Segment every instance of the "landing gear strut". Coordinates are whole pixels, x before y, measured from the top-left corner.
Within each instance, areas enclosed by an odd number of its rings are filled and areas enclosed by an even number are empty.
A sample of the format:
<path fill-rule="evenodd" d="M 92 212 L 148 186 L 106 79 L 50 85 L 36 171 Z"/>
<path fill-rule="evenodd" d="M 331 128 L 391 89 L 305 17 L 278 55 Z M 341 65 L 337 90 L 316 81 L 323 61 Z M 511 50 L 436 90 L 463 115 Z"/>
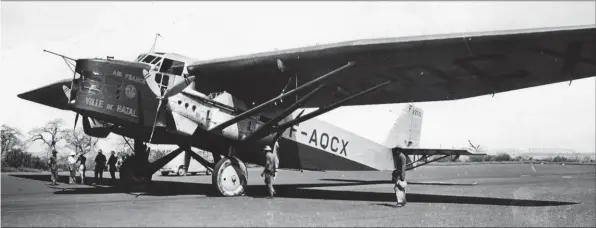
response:
<path fill-rule="evenodd" d="M 135 154 L 124 161 L 120 169 L 120 181 L 121 185 L 125 190 L 134 191 L 141 191 L 145 189 L 150 182 L 152 177 L 152 173 L 149 173 L 151 169 L 149 164 L 148 157 L 149 153 L 141 140 L 135 140 Z"/>
<path fill-rule="evenodd" d="M 246 189 L 248 176 L 247 168 L 242 161 L 235 157 L 226 157 L 219 160 L 216 164 L 213 170 L 212 177 L 212 183 L 215 188 L 220 195 L 225 196 L 240 196 L 244 194 Z"/>
<path fill-rule="evenodd" d="M 152 179 L 152 175 L 147 172 L 149 169 L 149 164 L 145 159 L 144 163 L 142 156 L 134 155 L 125 160 L 122 165 L 120 171 L 120 179 L 122 187 L 127 190 L 132 191 L 140 191 L 144 190 Z"/>

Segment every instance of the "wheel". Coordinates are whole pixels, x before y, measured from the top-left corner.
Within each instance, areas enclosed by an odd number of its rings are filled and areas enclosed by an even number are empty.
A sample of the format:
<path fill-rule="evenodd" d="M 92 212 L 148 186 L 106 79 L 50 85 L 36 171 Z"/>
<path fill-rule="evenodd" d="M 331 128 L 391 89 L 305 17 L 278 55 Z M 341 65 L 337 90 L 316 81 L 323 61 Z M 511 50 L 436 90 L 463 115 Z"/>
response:
<path fill-rule="evenodd" d="M 146 162 L 140 162 L 135 160 L 134 155 L 127 159 L 123 162 L 120 168 L 120 182 L 121 186 L 126 190 L 131 191 L 143 191 L 151 181 L 152 175 L 147 173 L 149 164 Z"/>
<path fill-rule="evenodd" d="M 166 171 L 162 171 L 164 172 L 161 172 L 162 176 L 168 176 L 169 174 L 170 173 Z"/>
<path fill-rule="evenodd" d="M 238 159 L 234 157 L 230 158 L 223 158 L 215 165 L 214 170 L 212 176 L 212 183 L 219 194 L 223 196 L 239 196 L 244 194 L 246 188 L 248 176 L 247 173 L 247 169 L 244 163 Z"/>
<path fill-rule="evenodd" d="M 180 167 L 177 172 L 177 175 L 180 176 L 185 176 L 186 174 L 186 173 L 183 167 Z"/>

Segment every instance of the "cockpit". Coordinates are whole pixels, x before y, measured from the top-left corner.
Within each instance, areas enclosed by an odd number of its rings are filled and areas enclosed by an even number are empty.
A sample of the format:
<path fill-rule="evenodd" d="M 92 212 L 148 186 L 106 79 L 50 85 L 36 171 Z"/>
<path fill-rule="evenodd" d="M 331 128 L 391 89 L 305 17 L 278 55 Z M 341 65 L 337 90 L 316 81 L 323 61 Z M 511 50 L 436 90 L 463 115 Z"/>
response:
<path fill-rule="evenodd" d="M 145 63 L 151 66 L 150 74 L 147 78 L 147 82 L 151 89 L 158 95 L 164 95 L 169 87 L 189 76 L 186 69 L 188 63 L 192 62 L 194 60 L 178 54 L 153 52 L 154 53 L 140 54 L 135 60 L 135 62 Z"/>

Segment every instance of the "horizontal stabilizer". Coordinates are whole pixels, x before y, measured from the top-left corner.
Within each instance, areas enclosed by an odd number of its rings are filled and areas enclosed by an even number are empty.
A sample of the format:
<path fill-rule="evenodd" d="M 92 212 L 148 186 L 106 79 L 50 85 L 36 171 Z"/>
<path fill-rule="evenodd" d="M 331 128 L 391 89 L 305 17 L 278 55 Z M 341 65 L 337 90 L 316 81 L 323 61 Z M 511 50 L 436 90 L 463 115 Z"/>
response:
<path fill-rule="evenodd" d="M 485 155 L 487 154 L 479 153 L 472 153 L 468 150 L 462 149 L 433 149 L 413 148 L 401 148 L 400 150 L 406 155 L 425 155 L 429 156 L 434 155 L 463 155 L 468 156 L 481 155 Z"/>

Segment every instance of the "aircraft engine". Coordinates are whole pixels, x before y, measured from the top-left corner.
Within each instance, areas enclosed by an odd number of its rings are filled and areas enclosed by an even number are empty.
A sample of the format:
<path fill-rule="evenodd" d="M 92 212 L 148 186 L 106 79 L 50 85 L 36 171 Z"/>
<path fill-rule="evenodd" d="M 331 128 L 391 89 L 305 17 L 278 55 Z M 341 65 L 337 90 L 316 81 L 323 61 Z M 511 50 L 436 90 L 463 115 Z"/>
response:
<path fill-rule="evenodd" d="M 93 125 L 90 124 L 89 120 L 86 120 L 85 132 L 98 137 L 109 134 L 109 130 L 105 127 L 107 123 L 119 125 L 137 125 L 152 126 L 157 110 L 157 99 L 146 84 L 145 77 L 149 72 L 149 66 L 141 63 L 123 61 L 119 60 L 103 59 L 80 59 L 76 61 L 75 73 L 80 74 L 81 78 L 73 81 L 73 88 L 68 105 L 70 109 L 84 116 L 92 119 Z M 99 124 L 97 120 L 104 121 L 104 124 Z"/>

